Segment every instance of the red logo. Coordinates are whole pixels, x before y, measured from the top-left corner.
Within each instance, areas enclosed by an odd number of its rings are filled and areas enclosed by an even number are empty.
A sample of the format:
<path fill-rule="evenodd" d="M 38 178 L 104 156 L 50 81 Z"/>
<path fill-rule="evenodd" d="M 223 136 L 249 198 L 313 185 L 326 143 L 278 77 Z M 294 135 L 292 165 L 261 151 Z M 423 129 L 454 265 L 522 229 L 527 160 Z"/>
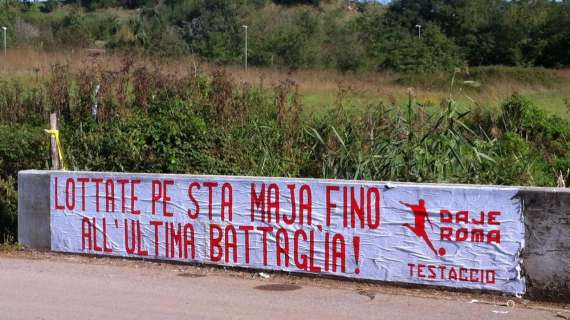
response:
<path fill-rule="evenodd" d="M 424 199 L 420 199 L 418 204 L 410 204 L 400 201 L 400 203 L 410 208 L 415 218 L 415 225 L 411 225 L 407 223 L 405 223 L 402 225 L 408 228 L 418 237 L 424 240 L 428 247 L 437 255 L 443 256 L 446 252 L 445 248 L 441 247 L 436 251 L 436 250 L 428 235 L 426 231 L 426 220 L 430 225 L 430 227 L 433 231 L 433 225 L 429 218 L 428 212 L 425 207 L 425 203 Z"/>

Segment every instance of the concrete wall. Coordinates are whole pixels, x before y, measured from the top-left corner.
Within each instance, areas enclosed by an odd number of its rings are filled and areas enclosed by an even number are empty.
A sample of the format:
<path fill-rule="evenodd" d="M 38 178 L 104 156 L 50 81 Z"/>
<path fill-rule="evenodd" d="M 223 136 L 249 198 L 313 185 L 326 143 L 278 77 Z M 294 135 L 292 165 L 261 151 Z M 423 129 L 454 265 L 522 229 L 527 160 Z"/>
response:
<path fill-rule="evenodd" d="M 525 249 L 523 253 L 523 268 L 527 282 L 527 298 L 570 302 L 570 189 L 550 188 L 521 188 L 519 195 L 523 202 L 523 211 L 526 229 L 525 240 Z M 49 249 L 51 245 L 50 240 L 50 206 L 49 202 L 50 188 L 50 171 L 27 170 L 18 173 L 18 241 L 25 246 L 40 249 Z"/>
<path fill-rule="evenodd" d="M 50 171 L 27 170 L 18 172 L 18 242 L 28 247 L 40 249 L 49 249 L 51 245 L 50 238 L 50 205 L 49 201 L 50 191 Z"/>
<path fill-rule="evenodd" d="M 562 301 L 570 302 L 570 189 L 548 188 L 524 188 L 520 193 L 523 203 L 525 222 L 525 249 L 523 253 L 523 266 L 528 284 L 527 295 L 532 298 Z"/>

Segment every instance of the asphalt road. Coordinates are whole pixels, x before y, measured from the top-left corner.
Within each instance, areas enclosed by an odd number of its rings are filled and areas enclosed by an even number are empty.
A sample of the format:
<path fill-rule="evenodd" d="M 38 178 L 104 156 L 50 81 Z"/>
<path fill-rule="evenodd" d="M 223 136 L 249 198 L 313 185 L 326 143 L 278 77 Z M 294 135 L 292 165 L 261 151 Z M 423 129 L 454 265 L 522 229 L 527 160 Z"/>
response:
<path fill-rule="evenodd" d="M 518 319 L 570 319 L 570 313 L 560 309 L 528 308 L 517 302 L 513 308 L 489 303 L 470 303 L 467 297 L 439 296 L 435 298 L 417 296 L 407 289 L 402 289 L 397 293 L 387 293 L 375 289 L 379 285 L 368 285 L 364 291 L 352 284 L 344 285 L 342 281 L 331 281 L 341 284 L 327 287 L 309 280 L 289 279 L 285 276 L 272 275 L 268 280 L 253 273 L 239 272 L 224 273 L 223 269 L 210 270 L 203 268 L 158 264 L 147 262 L 116 262 L 92 258 L 63 256 L 33 256 L 19 257 L 0 255 L 0 319 L 56 319 L 61 320 L 74 319 L 162 319 L 391 319 L 438 319 Z M 272 291 L 260 290 L 258 286 L 268 286 L 272 289 L 297 289 L 286 291 Z M 300 287 L 287 287 L 292 281 Z M 277 282 L 278 287 L 270 287 Z"/>

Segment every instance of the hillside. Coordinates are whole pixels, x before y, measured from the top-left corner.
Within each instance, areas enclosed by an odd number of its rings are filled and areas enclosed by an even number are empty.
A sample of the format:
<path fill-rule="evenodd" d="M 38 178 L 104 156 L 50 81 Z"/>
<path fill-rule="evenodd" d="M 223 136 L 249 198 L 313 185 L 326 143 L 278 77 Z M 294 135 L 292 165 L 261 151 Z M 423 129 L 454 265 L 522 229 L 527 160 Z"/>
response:
<path fill-rule="evenodd" d="M 109 50 L 133 51 L 162 56 L 196 55 L 213 62 L 239 64 L 244 62 L 245 24 L 248 32 L 248 63 L 255 66 L 294 69 L 336 69 L 342 71 L 367 71 L 390 70 L 401 72 L 430 72 L 467 66 L 498 65 L 557 68 L 570 65 L 570 3 L 566 1 L 557 2 L 544 0 L 526 2 L 499 0 L 437 1 L 393 1 L 388 5 L 371 2 L 323 1 L 211 0 L 170 0 L 156 3 L 151 1 L 83 0 L 78 4 L 65 4 L 53 0 L 43 3 L 31 3 L 7 2 L 7 8 L 0 13 L 0 24 L 8 26 L 8 47 L 28 47 L 51 50 L 103 47 Z"/>

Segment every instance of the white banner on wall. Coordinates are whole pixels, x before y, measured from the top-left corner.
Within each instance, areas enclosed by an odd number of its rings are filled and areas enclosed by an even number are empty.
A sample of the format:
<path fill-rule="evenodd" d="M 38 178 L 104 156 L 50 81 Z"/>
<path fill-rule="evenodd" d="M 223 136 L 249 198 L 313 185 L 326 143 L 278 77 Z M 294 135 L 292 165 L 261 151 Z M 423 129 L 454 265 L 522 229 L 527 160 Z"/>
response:
<path fill-rule="evenodd" d="M 51 246 L 54 251 L 162 259 L 298 272 L 321 273 L 354 278 L 466 288 L 495 290 L 518 294 L 524 293 L 525 285 L 520 273 L 520 254 L 524 241 L 524 229 L 521 204 L 516 188 L 500 187 L 406 184 L 352 181 L 248 177 L 169 175 L 76 172 L 58 172 L 51 175 Z"/>

